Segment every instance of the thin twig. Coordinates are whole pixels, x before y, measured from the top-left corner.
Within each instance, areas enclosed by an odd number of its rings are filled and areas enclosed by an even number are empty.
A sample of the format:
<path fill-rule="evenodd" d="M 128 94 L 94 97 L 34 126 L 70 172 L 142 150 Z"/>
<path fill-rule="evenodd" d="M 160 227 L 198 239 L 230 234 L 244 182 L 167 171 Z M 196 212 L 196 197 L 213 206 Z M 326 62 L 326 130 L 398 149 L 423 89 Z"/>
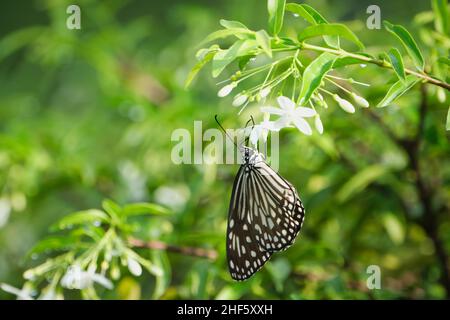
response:
<path fill-rule="evenodd" d="M 194 257 L 202 258 L 206 258 L 212 260 L 216 260 L 218 255 L 216 251 L 211 249 L 207 249 L 194 247 L 176 246 L 159 241 L 155 240 L 148 241 L 144 241 L 140 239 L 133 238 L 129 238 L 128 241 L 131 246 L 138 248 L 146 248 L 156 250 L 164 250 L 181 254 Z"/>

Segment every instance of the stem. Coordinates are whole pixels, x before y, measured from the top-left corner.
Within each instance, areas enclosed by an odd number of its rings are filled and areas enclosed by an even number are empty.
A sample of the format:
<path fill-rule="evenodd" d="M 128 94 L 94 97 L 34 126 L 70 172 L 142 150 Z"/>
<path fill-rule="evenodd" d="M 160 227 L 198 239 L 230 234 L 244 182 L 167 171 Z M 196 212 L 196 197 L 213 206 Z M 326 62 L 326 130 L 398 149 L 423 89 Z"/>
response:
<path fill-rule="evenodd" d="M 215 260 L 219 254 L 214 250 L 201 248 L 191 247 L 177 246 L 168 244 L 157 240 L 145 241 L 139 239 L 133 238 L 129 238 L 128 241 L 131 246 L 138 248 L 146 248 L 154 250 L 164 250 L 178 253 L 189 256 L 202 258 L 206 258 L 211 260 Z"/>
<path fill-rule="evenodd" d="M 344 50 L 340 49 L 335 49 L 318 46 L 305 43 L 301 43 L 299 48 L 321 52 L 326 52 L 341 56 L 351 57 L 359 60 L 363 62 L 374 64 L 387 69 L 393 69 L 393 65 L 386 61 L 372 58 L 362 55 L 348 52 Z M 424 80 L 425 82 L 441 87 L 450 91 L 450 84 L 434 78 L 424 73 L 420 73 L 410 69 L 405 68 L 405 73 L 408 74 L 413 75 Z"/>

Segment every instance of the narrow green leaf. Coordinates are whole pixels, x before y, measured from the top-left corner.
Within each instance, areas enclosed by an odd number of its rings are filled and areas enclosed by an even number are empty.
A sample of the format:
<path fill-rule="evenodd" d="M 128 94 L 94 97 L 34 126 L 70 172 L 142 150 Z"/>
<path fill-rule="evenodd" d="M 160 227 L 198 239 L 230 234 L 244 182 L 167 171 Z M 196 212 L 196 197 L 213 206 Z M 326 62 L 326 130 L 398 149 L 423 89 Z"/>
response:
<path fill-rule="evenodd" d="M 449 107 L 447 115 L 446 124 L 446 130 L 449 131 L 450 131 L 450 107 Z"/>
<path fill-rule="evenodd" d="M 89 223 L 90 224 L 96 222 L 106 222 L 109 220 L 107 214 L 101 210 L 93 209 L 81 211 L 70 214 L 64 217 L 60 220 L 53 226 L 52 225 L 51 230 L 60 229 L 65 229 L 77 225 Z"/>
<path fill-rule="evenodd" d="M 404 81 L 400 80 L 394 83 L 389 90 L 385 96 L 380 103 L 376 106 L 379 108 L 385 107 L 389 105 L 415 85 L 415 84 L 420 81 L 414 76 L 410 75 L 407 75 Z"/>
<path fill-rule="evenodd" d="M 242 37 L 247 38 L 245 39 L 254 37 L 254 32 L 246 28 L 232 28 L 228 29 L 222 29 L 214 32 L 208 35 L 200 44 L 200 46 L 206 45 L 205 44 L 218 39 L 225 38 L 230 36 L 234 36 L 238 38 L 242 36 Z"/>
<path fill-rule="evenodd" d="M 412 36 L 403 26 L 399 25 L 393 25 L 387 21 L 383 21 L 384 25 L 387 30 L 396 37 L 398 38 L 406 50 L 408 54 L 412 59 L 416 66 L 419 70 L 423 70 L 424 66 L 424 60 L 421 52 Z"/>
<path fill-rule="evenodd" d="M 347 57 L 341 57 L 336 59 L 335 63 L 333 64 L 333 68 L 336 69 L 350 65 L 354 65 L 355 64 L 359 65 L 362 63 L 360 59 L 358 59 L 351 57 L 345 56 Z M 369 58 L 374 58 L 374 57 L 368 54 L 359 52 L 356 54 L 365 56 Z"/>
<path fill-rule="evenodd" d="M 385 174 L 386 174 L 389 169 L 387 167 L 379 165 L 372 165 L 362 170 L 357 173 L 341 187 L 337 194 L 337 199 L 341 202 L 347 201 L 348 199 L 364 190 L 370 184 L 378 179 Z"/>
<path fill-rule="evenodd" d="M 123 207 L 123 214 L 126 215 L 143 215 L 147 214 L 152 215 L 166 215 L 171 214 L 169 210 L 159 205 L 151 203 L 132 203 L 134 204 L 130 204 Z"/>
<path fill-rule="evenodd" d="M 328 22 L 322 15 L 309 5 L 303 4 L 292 3 L 288 3 L 285 9 L 304 18 L 305 20 L 314 25 L 321 24 L 328 24 Z M 323 37 L 326 43 L 330 46 L 335 48 L 339 48 L 340 42 L 338 36 L 333 36 L 325 35 Z"/>
<path fill-rule="evenodd" d="M 163 272 L 158 276 L 156 277 L 156 281 L 155 286 L 152 297 L 154 299 L 159 299 L 165 292 L 170 285 L 171 277 L 171 269 L 170 262 L 165 251 L 160 251 L 152 250 L 152 261 L 155 266 L 160 268 Z"/>
<path fill-rule="evenodd" d="M 328 71 L 330 71 L 333 66 L 336 56 L 332 54 L 328 53 L 323 53 L 309 64 L 306 68 L 303 73 L 302 86 L 300 92 L 300 98 L 304 101 L 301 103 L 305 104 L 309 100 L 311 96 L 314 92 L 320 85 L 323 78 Z"/>
<path fill-rule="evenodd" d="M 436 30 L 444 34 L 448 34 L 449 30 L 449 13 L 447 7 L 447 0 L 432 0 L 432 6 L 434 13 L 435 19 L 435 24 Z"/>
<path fill-rule="evenodd" d="M 234 21 L 222 19 L 220 21 L 220 25 L 227 29 L 233 29 L 237 28 L 248 29 L 244 24 L 238 21 Z"/>
<path fill-rule="evenodd" d="M 388 52 L 387 54 L 394 69 L 396 73 L 400 80 L 404 81 L 405 79 L 405 74 L 402 56 L 401 55 L 399 51 L 395 48 L 391 48 Z"/>
<path fill-rule="evenodd" d="M 201 60 L 193 67 L 189 73 L 185 82 L 185 88 L 188 88 L 199 72 L 206 64 L 214 58 L 215 54 L 219 51 L 219 48 L 216 44 L 209 49 L 204 49 L 202 50 L 206 50 L 201 58 Z"/>
<path fill-rule="evenodd" d="M 270 43 L 271 41 L 269 36 L 265 30 L 261 30 L 257 32 L 256 31 L 255 37 L 256 35 L 256 41 L 258 44 L 269 57 L 272 57 L 271 45 Z"/>
<path fill-rule="evenodd" d="M 122 209 L 118 204 L 113 201 L 109 199 L 105 199 L 102 203 L 102 208 L 112 217 L 116 217 L 120 215 L 122 211 Z"/>
<path fill-rule="evenodd" d="M 283 24 L 284 15 L 286 0 L 268 0 L 269 25 L 269 30 L 270 30 L 272 34 L 276 35 L 281 31 Z"/>
<path fill-rule="evenodd" d="M 319 24 L 317 25 L 310 26 L 301 31 L 298 37 L 298 41 L 303 41 L 309 38 L 313 38 L 313 37 L 329 35 L 340 36 L 356 44 L 359 48 L 363 49 L 365 47 L 362 43 L 352 31 L 346 26 L 342 24 Z"/>
<path fill-rule="evenodd" d="M 27 254 L 27 256 L 32 256 L 30 255 L 38 254 L 49 251 L 63 250 L 67 250 L 74 247 L 76 243 L 79 245 L 78 238 L 71 236 L 52 236 L 44 239 L 38 242 Z"/>
<path fill-rule="evenodd" d="M 249 55 L 251 51 L 257 48 L 257 42 L 254 40 L 238 40 L 230 48 L 221 51 L 216 54 L 213 59 L 213 65 L 212 63 L 213 69 L 212 74 L 214 78 L 220 75 L 225 68 L 232 62 L 237 58 L 242 56 Z"/>
<path fill-rule="evenodd" d="M 287 5 L 286 3 L 286 10 L 291 12 L 297 14 L 302 17 L 311 24 L 315 25 L 318 24 L 327 24 L 328 22 L 322 15 L 309 5 L 303 4 L 292 3 L 288 3 Z"/>

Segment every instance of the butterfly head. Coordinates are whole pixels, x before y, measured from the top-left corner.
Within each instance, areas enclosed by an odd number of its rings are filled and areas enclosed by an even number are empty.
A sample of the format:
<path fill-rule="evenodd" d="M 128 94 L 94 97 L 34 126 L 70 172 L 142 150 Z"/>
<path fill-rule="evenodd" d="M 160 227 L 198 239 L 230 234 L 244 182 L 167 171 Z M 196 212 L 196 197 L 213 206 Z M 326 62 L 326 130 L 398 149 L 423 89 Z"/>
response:
<path fill-rule="evenodd" d="M 243 146 L 243 145 L 239 148 L 243 157 L 244 163 L 247 164 L 254 164 L 261 161 L 264 161 L 264 156 L 256 150 L 251 148 L 252 147 Z"/>

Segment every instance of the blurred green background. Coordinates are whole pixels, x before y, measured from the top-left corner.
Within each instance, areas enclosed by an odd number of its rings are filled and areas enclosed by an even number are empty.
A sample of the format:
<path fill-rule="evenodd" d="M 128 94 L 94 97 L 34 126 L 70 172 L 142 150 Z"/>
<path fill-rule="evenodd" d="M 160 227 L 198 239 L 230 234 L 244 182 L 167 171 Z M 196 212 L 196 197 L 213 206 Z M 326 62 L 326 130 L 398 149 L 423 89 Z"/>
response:
<path fill-rule="evenodd" d="M 0 281 L 21 287 L 23 270 L 33 265 L 33 260 L 25 258 L 27 251 L 46 234 L 49 226 L 68 213 L 89 208 L 98 208 L 105 197 L 122 204 L 150 200 L 173 208 L 173 218 L 145 223 L 145 237 L 175 244 L 218 250 L 216 261 L 168 253 L 171 281 L 161 298 L 339 299 L 450 298 L 449 258 L 450 248 L 450 156 L 449 134 L 444 130 L 448 103 L 438 99 L 435 87 L 417 88 L 388 108 L 361 110 L 352 116 L 336 109 L 323 117 L 325 135 L 303 136 L 295 130 L 283 130 L 280 137 L 280 173 L 296 186 L 307 210 L 306 220 L 301 234 L 292 248 L 277 255 L 249 281 L 236 284 L 228 275 L 225 258 L 225 236 L 228 205 L 233 179 L 238 167 L 227 165 L 174 165 L 171 161 L 171 133 L 177 128 L 186 128 L 193 132 L 193 120 L 202 120 L 204 128 L 215 127 L 214 115 L 219 114 L 226 128 L 241 127 L 248 118 L 238 116 L 229 99 L 218 99 L 216 83 L 205 68 L 189 90 L 184 90 L 184 81 L 195 60 L 197 45 L 207 34 L 219 28 L 218 19 L 240 20 L 256 31 L 267 26 L 266 2 L 261 0 L 171 1 L 76 1 L 81 8 L 81 30 L 67 30 L 66 25 L 66 7 L 74 1 L 39 0 L 35 1 L 2 1 L 0 13 Z M 306 1 L 331 21 L 345 22 L 367 45 L 370 52 L 379 52 L 393 41 L 384 30 L 368 30 L 365 26 L 367 5 L 379 4 L 383 19 L 405 25 L 416 37 L 427 58 L 434 50 L 428 31 L 413 24 L 417 13 L 432 10 L 428 1 L 345 1 Z M 361 92 L 375 106 L 396 76 L 392 73 L 368 66 L 347 70 L 355 79 L 372 84 Z M 106 298 L 150 298 L 154 283 L 150 274 L 135 278 L 125 274 L 112 291 L 101 295 Z M 377 264 L 382 269 L 382 289 L 368 291 L 366 267 Z M 286 31 L 303 26 L 288 16 Z M 13 297 L 0 291 L 0 299 Z"/>

